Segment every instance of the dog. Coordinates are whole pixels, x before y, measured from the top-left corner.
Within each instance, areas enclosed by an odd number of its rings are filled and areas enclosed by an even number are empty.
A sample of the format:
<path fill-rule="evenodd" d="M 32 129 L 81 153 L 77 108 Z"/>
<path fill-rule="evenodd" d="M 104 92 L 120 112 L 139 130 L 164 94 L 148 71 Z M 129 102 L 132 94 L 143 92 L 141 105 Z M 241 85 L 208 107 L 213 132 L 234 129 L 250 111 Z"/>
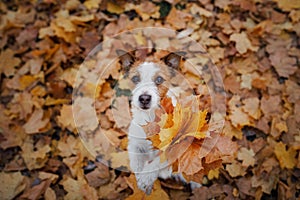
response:
<path fill-rule="evenodd" d="M 128 131 L 128 145 L 127 149 L 129 154 L 130 168 L 135 174 L 138 188 L 142 190 L 147 194 L 150 194 L 154 183 L 157 178 L 167 179 L 173 177 L 172 172 L 172 168 L 167 161 L 163 162 L 160 161 L 159 151 L 154 149 L 151 141 L 147 140 L 147 135 L 142 127 L 155 120 L 155 111 L 161 107 L 159 106 L 161 98 L 168 96 L 172 99 L 172 103 L 176 105 L 176 98 L 170 90 L 171 86 L 170 79 L 175 76 L 176 70 L 179 70 L 180 64 L 183 58 L 183 53 L 170 53 L 162 58 L 161 59 L 143 60 L 142 61 L 135 58 L 132 53 L 121 50 L 117 50 L 117 52 L 121 66 L 124 71 L 124 77 L 129 80 L 132 88 L 131 101 L 131 105 L 132 119 Z M 179 175 L 176 179 L 184 180 L 183 176 Z"/>

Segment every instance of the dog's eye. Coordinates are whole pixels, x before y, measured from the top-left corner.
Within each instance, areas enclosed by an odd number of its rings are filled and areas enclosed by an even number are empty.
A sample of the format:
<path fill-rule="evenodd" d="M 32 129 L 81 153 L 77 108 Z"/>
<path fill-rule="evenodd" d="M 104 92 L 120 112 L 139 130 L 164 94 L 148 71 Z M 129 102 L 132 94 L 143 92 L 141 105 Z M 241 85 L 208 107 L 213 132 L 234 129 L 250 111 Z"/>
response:
<path fill-rule="evenodd" d="M 133 76 L 132 79 L 131 79 L 133 83 L 138 84 L 136 83 L 140 82 L 140 77 L 136 75 L 137 76 Z"/>
<path fill-rule="evenodd" d="M 161 84 L 165 81 L 163 77 L 159 76 L 157 77 L 156 77 L 155 82 L 158 86 L 159 85 Z"/>

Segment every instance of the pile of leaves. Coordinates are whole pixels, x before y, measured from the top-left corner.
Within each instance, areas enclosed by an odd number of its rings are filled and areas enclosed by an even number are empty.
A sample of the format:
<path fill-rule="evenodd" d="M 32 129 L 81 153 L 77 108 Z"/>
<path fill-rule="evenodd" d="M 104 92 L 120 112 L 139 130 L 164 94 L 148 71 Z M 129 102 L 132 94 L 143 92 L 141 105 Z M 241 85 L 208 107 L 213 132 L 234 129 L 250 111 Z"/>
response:
<path fill-rule="evenodd" d="M 200 111 L 198 106 L 193 106 L 193 100 L 185 102 L 185 106 L 177 103 L 175 107 L 173 106 L 171 98 L 167 97 L 162 99 L 161 104 L 160 104 L 165 113 L 157 112 L 156 119 L 155 121 L 148 124 L 144 127 L 145 131 L 149 136 L 148 136 L 154 147 L 159 150 L 160 157 L 162 162 L 167 160 L 172 167 L 174 173 L 182 173 L 187 181 L 193 181 L 201 183 L 204 175 L 219 176 L 218 170 L 222 167 L 222 163 L 230 162 L 234 157 L 237 150 L 237 145 L 228 138 L 221 134 L 209 129 L 209 125 L 207 122 L 207 110 Z M 195 110 L 191 108 L 196 107 Z"/>
<path fill-rule="evenodd" d="M 298 0 L 218 0 L 180 1 L 176 0 L 158 1 L 137 1 L 73 0 L 59 1 L 55 0 L 25 1 L 12 0 L 0 2 L 0 140 L 0 195 L 2 199 L 142 199 L 246 199 L 299 199 L 300 157 L 300 71 L 299 67 L 300 59 L 300 4 Z M 112 84 L 121 76 L 118 66 L 108 72 L 103 82 L 95 82 L 97 73 L 83 73 L 88 81 L 82 85 L 82 95 L 73 101 L 72 96 L 79 67 L 88 54 L 97 44 L 114 35 L 123 31 L 139 27 L 164 27 L 178 31 L 177 39 L 188 36 L 204 46 L 221 73 L 225 89 L 219 93 L 227 96 L 226 106 L 227 112 L 225 126 L 212 152 L 203 158 L 199 158 L 193 155 L 203 141 L 209 141 L 208 136 L 201 133 L 208 127 L 197 124 L 196 132 L 192 136 L 183 135 L 172 135 L 168 130 L 177 128 L 175 123 L 165 123 L 161 131 L 166 133 L 166 138 L 153 138 L 153 144 L 167 154 L 172 152 L 173 147 L 180 145 L 192 138 L 191 154 L 177 154 L 177 170 L 184 172 L 188 178 L 202 182 L 202 187 L 190 192 L 187 187 L 175 188 L 162 181 L 155 182 L 153 193 L 147 197 L 137 189 L 134 176 L 127 171 L 125 153 L 118 151 L 103 160 L 103 155 L 93 156 L 79 138 L 77 126 L 89 132 L 89 137 L 94 139 L 98 151 L 117 149 L 126 150 L 126 129 L 130 121 L 128 96 L 126 88 L 117 88 Z M 181 71 L 196 93 L 202 95 L 199 104 L 201 112 L 187 113 L 183 104 L 168 112 L 164 119 L 180 120 L 175 115 L 203 116 L 207 114 L 202 111 L 210 106 L 209 92 L 205 84 L 214 84 L 213 76 L 203 77 L 205 83 L 199 84 L 199 76 L 186 64 Z M 169 41 L 169 35 L 160 34 L 151 45 L 156 49 L 173 48 L 178 44 Z M 97 57 L 107 63 L 111 62 L 110 54 L 120 47 L 118 43 L 105 45 L 105 51 Z M 147 41 L 144 35 L 128 38 L 128 45 Z M 73 107 L 81 116 L 81 123 L 75 125 L 73 118 Z M 197 57 L 196 61 L 202 66 L 201 70 L 207 70 L 206 59 Z M 195 167 L 186 165 L 185 158 L 194 158 L 189 162 L 200 164 Z M 203 172 L 207 164 L 219 164 L 208 171 Z M 202 52 L 197 47 L 188 46 L 190 52 Z M 99 123 L 88 120 L 95 115 Z M 116 99 L 113 107 L 111 101 L 112 97 Z M 229 155 L 227 160 L 220 152 Z M 88 69 L 93 71 L 91 62 Z M 171 139 L 178 142 L 172 145 Z M 235 144 L 229 148 L 227 144 Z M 187 124 L 186 129 L 192 126 Z M 103 142 L 104 137 L 109 139 Z"/>

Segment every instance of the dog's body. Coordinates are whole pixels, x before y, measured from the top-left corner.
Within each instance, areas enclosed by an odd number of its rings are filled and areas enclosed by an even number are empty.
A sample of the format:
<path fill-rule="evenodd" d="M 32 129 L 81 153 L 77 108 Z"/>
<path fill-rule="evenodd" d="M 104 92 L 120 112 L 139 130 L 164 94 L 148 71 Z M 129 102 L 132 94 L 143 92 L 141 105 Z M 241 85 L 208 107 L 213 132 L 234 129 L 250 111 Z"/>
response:
<path fill-rule="evenodd" d="M 128 150 L 131 170 L 135 173 L 138 187 L 148 194 L 151 192 L 154 181 L 159 177 L 165 179 L 172 176 L 172 167 L 168 165 L 168 161 L 162 162 L 160 160 L 159 151 L 153 149 L 152 142 L 147 139 L 147 135 L 142 127 L 155 120 L 155 111 L 159 108 L 159 104 L 162 97 L 171 96 L 173 104 L 176 104 L 176 100 L 169 90 L 171 85 L 169 81 L 174 74 L 174 70 L 178 69 L 180 64 L 181 58 L 178 54 L 172 53 L 157 61 L 149 62 L 136 62 L 135 58 L 130 54 L 122 51 L 120 58 L 121 65 L 125 71 L 126 77 L 130 79 L 133 85 L 131 106 L 132 116 L 132 120 L 129 128 L 128 141 Z"/>

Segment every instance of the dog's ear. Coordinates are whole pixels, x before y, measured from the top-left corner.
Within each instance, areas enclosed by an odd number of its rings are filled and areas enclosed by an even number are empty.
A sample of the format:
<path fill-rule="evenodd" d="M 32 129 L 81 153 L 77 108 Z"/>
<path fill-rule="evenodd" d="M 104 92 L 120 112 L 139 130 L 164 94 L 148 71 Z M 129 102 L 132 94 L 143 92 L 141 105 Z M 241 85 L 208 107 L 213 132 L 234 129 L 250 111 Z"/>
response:
<path fill-rule="evenodd" d="M 134 56 L 130 53 L 123 50 L 117 49 L 116 52 L 119 57 L 120 62 L 122 67 L 125 72 L 128 72 L 130 68 L 130 67 L 135 61 L 135 60 Z"/>
<path fill-rule="evenodd" d="M 168 66 L 176 70 L 180 69 L 179 68 L 182 57 L 187 53 L 184 52 L 174 52 L 176 53 L 171 53 L 161 59 L 165 62 L 165 64 Z"/>

